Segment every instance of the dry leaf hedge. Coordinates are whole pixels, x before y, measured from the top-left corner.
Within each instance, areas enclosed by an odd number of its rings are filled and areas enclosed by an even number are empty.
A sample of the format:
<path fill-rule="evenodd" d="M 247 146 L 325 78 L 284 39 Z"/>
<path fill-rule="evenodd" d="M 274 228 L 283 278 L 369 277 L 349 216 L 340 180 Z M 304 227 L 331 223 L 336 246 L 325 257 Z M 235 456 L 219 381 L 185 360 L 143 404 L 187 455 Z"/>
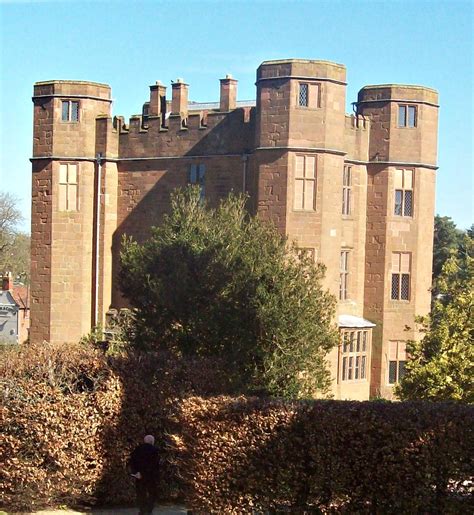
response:
<path fill-rule="evenodd" d="M 218 373 L 218 366 L 201 361 L 198 366 L 191 360 L 178 363 L 165 354 L 158 354 L 106 357 L 103 353 L 88 346 L 54 346 L 46 345 L 24 346 L 18 350 L 5 351 L 0 354 L 0 376 L 2 396 L 0 455 L 2 466 L 0 473 L 0 498 L 4 509 L 21 511 L 61 505 L 75 506 L 99 504 L 110 505 L 128 504 L 134 501 L 133 483 L 126 472 L 126 461 L 132 449 L 148 433 L 154 434 L 163 457 L 161 493 L 164 498 L 180 496 L 182 483 L 176 461 L 180 453 L 178 432 L 180 423 L 179 413 L 181 397 L 197 393 L 213 394 L 226 390 L 225 377 Z"/>
<path fill-rule="evenodd" d="M 472 406 L 436 403 L 343 402 L 338 401 L 279 402 L 260 399 L 189 398 L 183 408 L 183 419 L 187 422 L 182 428 L 188 454 L 187 481 L 190 503 L 197 513 L 262 513 L 266 512 L 317 513 L 335 512 L 340 513 L 471 513 L 474 473 L 473 454 L 474 411 Z"/>
<path fill-rule="evenodd" d="M 166 354 L 131 355 L 111 358 L 87 346 L 59 346 L 41 345 L 1 353 L 0 372 L 3 401 L 0 454 L 2 465 L 0 483 L 3 508 L 13 511 L 63 505 L 73 506 L 98 504 L 119 505 L 133 502 L 133 485 L 124 468 L 128 454 L 145 433 L 155 434 L 164 460 L 160 489 L 164 499 L 184 497 L 196 513 L 324 512 L 427 513 L 468 512 L 474 471 L 472 466 L 474 416 L 472 407 L 453 404 L 318 401 L 280 402 L 266 399 L 214 396 L 228 387 L 217 362 L 185 360 L 178 363 Z"/>

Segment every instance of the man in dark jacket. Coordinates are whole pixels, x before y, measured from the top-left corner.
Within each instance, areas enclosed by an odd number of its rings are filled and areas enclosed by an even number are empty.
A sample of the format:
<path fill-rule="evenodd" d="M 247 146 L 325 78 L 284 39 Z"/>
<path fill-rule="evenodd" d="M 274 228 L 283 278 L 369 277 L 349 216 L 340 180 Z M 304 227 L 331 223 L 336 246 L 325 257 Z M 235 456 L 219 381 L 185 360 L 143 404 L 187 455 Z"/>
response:
<path fill-rule="evenodd" d="M 144 436 L 144 442 L 135 448 L 131 454 L 129 461 L 129 467 L 131 475 L 136 478 L 136 491 L 139 508 L 139 515 L 147 515 L 152 514 L 157 494 L 157 486 L 159 470 L 159 455 L 158 451 L 154 446 L 155 438 L 151 435 Z"/>

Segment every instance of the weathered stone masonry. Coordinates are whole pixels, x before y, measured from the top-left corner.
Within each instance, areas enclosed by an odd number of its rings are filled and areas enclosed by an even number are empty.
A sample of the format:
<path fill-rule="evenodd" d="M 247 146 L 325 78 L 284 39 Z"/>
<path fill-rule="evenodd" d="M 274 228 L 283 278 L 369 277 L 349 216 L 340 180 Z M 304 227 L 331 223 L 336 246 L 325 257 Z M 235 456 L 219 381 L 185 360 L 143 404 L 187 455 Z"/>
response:
<path fill-rule="evenodd" d="M 274 222 L 280 231 L 327 266 L 326 285 L 339 299 L 338 312 L 342 344 L 329 355 L 335 398 L 365 399 L 371 396 L 391 396 L 392 386 L 403 371 L 404 341 L 417 336 L 413 331 L 404 331 L 406 325 L 413 327 L 413 317 L 429 310 L 437 137 L 437 93 L 427 87 L 398 85 L 366 86 L 360 91 L 354 115 L 345 114 L 346 67 L 331 62 L 293 59 L 265 62 L 257 69 L 256 102 L 237 101 L 237 81 L 229 76 L 221 80 L 221 97 L 218 103 L 202 104 L 188 101 L 189 86 L 180 79 L 172 84 L 172 100 L 166 99 L 166 87 L 158 82 L 150 88 L 150 97 L 139 116 L 133 116 L 127 125 L 122 117 L 111 117 L 111 91 L 108 85 L 78 81 L 51 81 L 34 84 L 33 202 L 32 217 L 32 341 L 75 342 L 97 322 L 103 322 L 108 308 L 125 305 L 115 281 L 121 237 L 126 233 L 142 241 L 169 208 L 169 193 L 192 180 L 200 183 L 211 206 L 232 191 L 249 193 L 252 213 Z"/>

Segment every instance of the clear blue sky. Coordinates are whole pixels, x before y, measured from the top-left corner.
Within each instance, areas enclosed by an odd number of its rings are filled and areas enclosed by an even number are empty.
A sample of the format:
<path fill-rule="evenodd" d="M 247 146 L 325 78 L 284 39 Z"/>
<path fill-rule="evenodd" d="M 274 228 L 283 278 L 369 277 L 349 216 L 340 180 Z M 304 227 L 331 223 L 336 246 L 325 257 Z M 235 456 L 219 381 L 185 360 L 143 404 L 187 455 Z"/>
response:
<path fill-rule="evenodd" d="M 23 228 L 29 231 L 32 139 L 32 91 L 34 81 L 57 79 L 91 80 L 111 84 L 114 98 L 113 113 L 127 116 L 140 112 L 142 103 L 150 96 L 148 86 L 159 80 L 170 86 L 170 81 L 182 76 L 190 85 L 190 99 L 198 101 L 218 100 L 219 79 L 230 73 L 239 80 L 238 99 L 255 99 L 255 70 L 263 60 L 289 57 L 332 60 L 346 65 L 348 80 L 346 111 L 350 112 L 350 102 L 355 101 L 358 90 L 366 84 L 389 83 L 421 84 L 438 89 L 440 96 L 439 160 L 436 209 L 439 214 L 451 216 L 460 228 L 467 228 L 473 221 L 473 2 L 452 0 L 412 1 L 257 1 L 176 1 L 172 2 L 114 1 L 79 1 L 33 2 L 0 0 L 1 66 L 0 112 L 1 124 L 0 190 L 12 192 L 21 199 L 21 208 L 27 219 Z"/>

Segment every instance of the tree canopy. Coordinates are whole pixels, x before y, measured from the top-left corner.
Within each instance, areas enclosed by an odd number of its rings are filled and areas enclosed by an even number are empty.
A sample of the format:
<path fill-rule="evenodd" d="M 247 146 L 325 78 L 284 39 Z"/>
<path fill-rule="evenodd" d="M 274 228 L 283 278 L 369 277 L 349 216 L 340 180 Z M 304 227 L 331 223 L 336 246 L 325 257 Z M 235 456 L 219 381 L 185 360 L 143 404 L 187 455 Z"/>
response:
<path fill-rule="evenodd" d="M 437 293 L 429 316 L 417 318 L 425 337 L 419 342 L 411 341 L 406 344 L 409 357 L 406 367 L 406 374 L 398 388 L 398 393 L 401 399 L 453 400 L 474 403 L 474 240 L 465 234 L 459 253 L 450 256 L 446 261 L 436 282 Z"/>
<path fill-rule="evenodd" d="M 458 249 L 463 240 L 463 231 L 459 230 L 450 216 L 444 216 L 436 215 L 434 222 L 433 260 L 433 278 L 436 279 L 441 273 L 443 265 L 451 255 L 453 253 L 457 252 Z"/>
<path fill-rule="evenodd" d="M 321 287 L 324 269 L 308 256 L 299 256 L 274 227 L 248 215 L 245 209 L 245 197 L 231 195 L 215 209 L 210 209 L 201 201 L 199 187 L 173 193 L 171 212 L 158 227 L 152 227 L 151 236 L 143 245 L 127 237 L 122 244 L 120 278 L 122 291 L 136 309 L 136 344 L 168 349 L 180 354 L 218 357 L 223 360 L 230 381 L 242 392 L 260 391 L 286 397 L 303 397 L 327 393 L 330 381 L 326 360 L 327 353 L 339 341 L 334 323 L 335 298 Z"/>
<path fill-rule="evenodd" d="M 29 235 L 23 233 L 18 230 L 19 223 L 24 219 L 17 207 L 18 201 L 15 197 L 8 193 L 0 192 L 0 272 L 11 271 L 14 277 L 20 277 L 25 281 L 29 279 L 30 259 L 30 239 Z"/>

